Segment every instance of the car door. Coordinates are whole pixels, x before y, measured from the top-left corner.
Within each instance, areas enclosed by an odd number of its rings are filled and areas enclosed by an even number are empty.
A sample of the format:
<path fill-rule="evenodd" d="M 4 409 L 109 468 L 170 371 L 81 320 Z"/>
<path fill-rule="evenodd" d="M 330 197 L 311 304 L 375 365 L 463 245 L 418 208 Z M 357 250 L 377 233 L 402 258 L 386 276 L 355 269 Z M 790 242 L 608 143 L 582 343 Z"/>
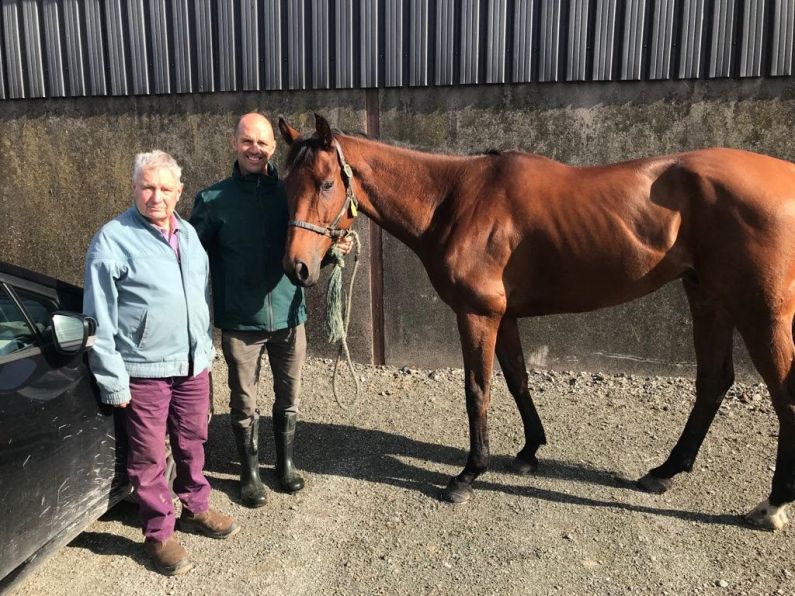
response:
<path fill-rule="evenodd" d="M 80 289 L 54 283 L 41 283 L 0 271 L 0 587 L 29 563 L 51 546 L 62 544 L 108 508 L 126 489 L 123 464 L 124 454 L 116 448 L 116 436 L 123 437 L 120 422 L 110 408 L 101 405 L 83 354 L 69 357 L 57 354 L 49 336 L 50 317 L 54 311 L 65 306 L 79 312 Z"/>

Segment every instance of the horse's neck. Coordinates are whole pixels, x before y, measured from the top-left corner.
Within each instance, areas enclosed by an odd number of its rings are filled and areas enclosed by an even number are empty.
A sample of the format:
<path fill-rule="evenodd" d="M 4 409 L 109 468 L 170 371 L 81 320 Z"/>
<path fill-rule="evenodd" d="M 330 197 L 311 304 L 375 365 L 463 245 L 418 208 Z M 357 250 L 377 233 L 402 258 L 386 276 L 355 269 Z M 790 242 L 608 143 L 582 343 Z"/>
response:
<path fill-rule="evenodd" d="M 452 178 L 450 174 L 454 158 L 421 153 L 364 139 L 348 138 L 345 143 L 349 148 L 345 149 L 346 155 L 356 171 L 355 178 L 363 191 L 360 201 L 361 210 L 373 221 L 412 248 L 416 248 L 421 238 L 430 225 L 437 205 L 448 193 Z"/>

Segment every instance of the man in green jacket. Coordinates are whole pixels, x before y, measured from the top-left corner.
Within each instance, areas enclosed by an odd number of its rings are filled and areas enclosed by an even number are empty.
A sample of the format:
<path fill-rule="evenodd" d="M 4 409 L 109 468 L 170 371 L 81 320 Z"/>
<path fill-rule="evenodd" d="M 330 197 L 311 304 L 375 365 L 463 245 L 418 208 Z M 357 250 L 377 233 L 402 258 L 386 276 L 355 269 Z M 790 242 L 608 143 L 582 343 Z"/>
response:
<path fill-rule="evenodd" d="M 301 381 L 301 371 L 306 352 L 305 321 L 307 317 L 303 291 L 289 280 L 282 267 L 288 220 L 287 197 L 274 165 L 270 163 L 276 144 L 270 122 L 259 113 L 249 113 L 239 119 L 231 143 L 236 159 L 231 176 L 197 194 L 190 220 L 209 256 L 213 295 L 214 325 L 222 330 L 222 350 L 229 369 L 230 418 L 241 462 L 241 501 L 247 507 L 260 507 L 266 503 L 266 489 L 259 476 L 257 395 L 262 354 L 267 350 L 274 383 L 273 427 L 276 450 L 276 470 L 281 487 L 288 492 L 300 491 L 305 484 L 293 465 L 293 446 Z M 350 250 L 349 242 L 344 242 L 343 251 Z"/>

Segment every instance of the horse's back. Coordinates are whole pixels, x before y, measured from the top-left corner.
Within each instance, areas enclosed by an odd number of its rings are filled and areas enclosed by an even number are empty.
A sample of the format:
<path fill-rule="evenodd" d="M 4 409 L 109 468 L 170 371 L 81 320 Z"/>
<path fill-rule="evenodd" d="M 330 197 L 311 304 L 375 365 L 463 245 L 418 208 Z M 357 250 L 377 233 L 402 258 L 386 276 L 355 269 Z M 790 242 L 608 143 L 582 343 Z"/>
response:
<path fill-rule="evenodd" d="M 737 240 L 744 244 L 758 240 L 762 237 L 765 242 L 775 242 L 778 234 L 785 232 L 790 236 L 795 225 L 795 164 L 771 156 L 734 149 L 716 148 L 682 154 L 668 176 L 678 184 L 689 201 L 689 207 L 694 223 L 701 222 L 706 233 L 708 227 L 719 228 L 724 225 L 731 229 L 750 231 L 756 230 L 756 234 L 747 233 Z"/>
<path fill-rule="evenodd" d="M 795 209 L 795 163 L 758 153 L 730 148 L 708 148 L 693 151 L 631 160 L 612 164 L 593 166 L 571 166 L 529 154 L 509 154 L 504 157 L 511 165 L 502 165 L 498 174 L 511 173 L 502 184 L 511 186 L 505 196 L 510 212 L 524 214 L 529 222 L 543 221 L 547 214 L 564 213 L 567 219 L 576 219 L 579 211 L 590 221 L 599 211 L 613 213 L 617 218 L 622 211 L 636 221 L 653 218 L 661 223 L 693 213 L 714 214 L 714 210 L 733 211 L 734 216 L 746 219 L 748 223 L 789 219 L 789 212 Z"/>
<path fill-rule="evenodd" d="M 599 166 L 576 167 L 531 154 L 512 152 L 474 157 L 458 180 L 458 190 L 434 237 L 439 243 L 428 266 L 441 271 L 439 278 L 449 280 L 450 294 L 460 296 L 462 284 L 476 289 L 479 304 L 504 301 L 509 312 L 524 315 L 591 310 L 637 298 L 678 277 L 694 275 L 720 283 L 731 278 L 734 288 L 760 270 L 758 256 L 781 265 L 795 257 L 795 165 L 783 160 L 739 150 L 716 148 L 640 159 Z"/>
<path fill-rule="evenodd" d="M 678 165 L 697 175 L 721 184 L 747 198 L 753 198 L 762 191 L 768 191 L 770 198 L 780 200 L 794 196 L 793 187 L 795 180 L 795 163 L 763 154 L 731 148 L 710 148 L 677 155 Z"/>
<path fill-rule="evenodd" d="M 695 270 L 705 286 L 713 288 L 731 302 L 737 302 L 738 313 L 749 301 L 746 291 L 778 296 L 777 301 L 788 303 L 792 301 L 791 288 L 795 275 L 795 164 L 769 156 L 740 150 L 719 148 L 701 150 L 681 155 L 677 167 L 671 173 L 678 181 L 689 202 L 685 222 Z"/>
<path fill-rule="evenodd" d="M 526 313 L 582 311 L 618 303 L 641 296 L 688 272 L 719 282 L 733 277 L 732 286 L 741 283 L 739 276 L 753 277 L 760 269 L 759 258 L 783 265 L 795 256 L 795 164 L 764 155 L 733 149 L 718 148 L 639 159 L 601 166 L 575 167 L 519 154 L 506 156 L 512 164 L 502 170 L 522 171 L 502 197 L 510 206 L 499 226 L 522 230 L 521 237 L 532 238 L 530 243 L 517 242 L 516 250 L 525 254 L 521 259 L 512 258 L 507 272 L 519 294 L 524 294 L 522 279 L 543 277 L 544 283 L 516 301 L 527 305 Z"/>

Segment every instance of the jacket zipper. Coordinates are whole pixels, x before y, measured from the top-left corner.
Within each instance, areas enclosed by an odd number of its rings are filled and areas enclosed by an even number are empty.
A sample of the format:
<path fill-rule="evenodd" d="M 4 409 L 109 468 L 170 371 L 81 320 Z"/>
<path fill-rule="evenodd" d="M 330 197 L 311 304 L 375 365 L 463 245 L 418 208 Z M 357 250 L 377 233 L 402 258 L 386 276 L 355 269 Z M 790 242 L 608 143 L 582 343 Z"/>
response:
<path fill-rule="evenodd" d="M 197 371 L 191 371 L 191 353 L 192 337 L 190 321 L 190 312 L 186 288 L 185 275 L 182 264 L 182 260 L 181 256 L 182 252 L 180 248 L 179 255 L 175 254 L 174 255 L 177 260 L 178 266 L 180 271 L 180 275 L 185 303 L 186 320 L 188 337 L 188 370 L 186 374 Z M 169 248 L 173 254 L 175 252 L 172 250 L 169 244 Z M 178 246 L 181 235 L 178 239 Z M 187 244 L 187 237 L 185 240 Z"/>
<path fill-rule="evenodd" d="M 190 325 L 190 316 L 187 292 L 185 286 L 185 282 L 184 271 L 182 266 L 181 249 L 176 253 L 171 246 L 168 240 L 159 232 L 151 228 L 150 232 L 156 235 L 157 238 L 166 245 L 168 251 L 176 259 L 180 273 L 180 279 L 184 297 L 188 339 L 187 353 L 188 357 L 188 367 L 190 370 L 191 356 L 191 351 L 192 335 Z M 179 245 L 179 237 L 177 240 Z"/>
<path fill-rule="evenodd" d="M 256 186 L 256 197 L 262 216 L 263 225 L 265 225 L 267 220 L 262 197 L 260 192 L 261 180 L 261 175 L 258 174 Z M 268 331 L 272 331 L 274 328 L 273 312 L 272 297 L 272 292 L 267 292 L 266 299 L 268 309 L 269 325 Z"/>

